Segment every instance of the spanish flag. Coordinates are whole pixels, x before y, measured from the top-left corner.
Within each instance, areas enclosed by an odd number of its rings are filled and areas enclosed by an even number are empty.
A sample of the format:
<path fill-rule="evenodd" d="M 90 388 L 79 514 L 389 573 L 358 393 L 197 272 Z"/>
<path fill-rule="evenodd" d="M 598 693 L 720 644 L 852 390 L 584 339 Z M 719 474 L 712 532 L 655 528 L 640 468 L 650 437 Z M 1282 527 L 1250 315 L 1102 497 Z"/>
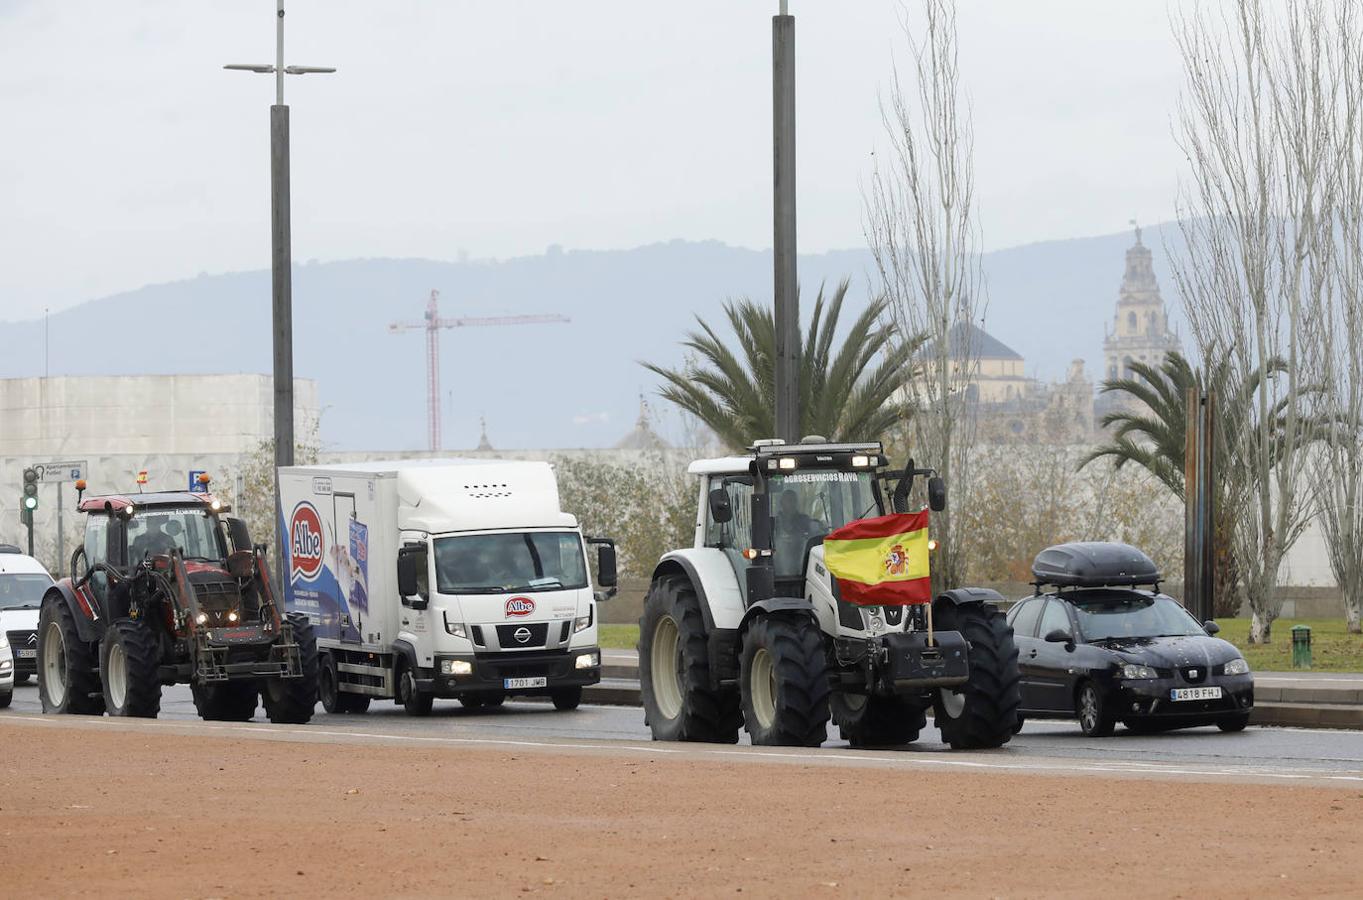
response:
<path fill-rule="evenodd" d="M 896 514 L 855 521 L 828 534 L 823 543 L 826 567 L 837 580 L 842 600 L 859 605 L 887 605 L 892 606 L 930 603 L 932 599 L 929 571 L 928 527 L 929 514 L 926 509 L 914 514 Z"/>

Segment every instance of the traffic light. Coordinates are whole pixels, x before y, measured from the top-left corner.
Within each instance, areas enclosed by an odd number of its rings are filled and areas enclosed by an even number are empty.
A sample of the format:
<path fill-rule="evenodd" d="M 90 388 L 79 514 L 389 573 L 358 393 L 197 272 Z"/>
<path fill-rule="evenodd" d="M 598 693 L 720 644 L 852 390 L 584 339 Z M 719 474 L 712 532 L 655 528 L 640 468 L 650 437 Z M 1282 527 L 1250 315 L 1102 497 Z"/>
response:
<path fill-rule="evenodd" d="M 32 511 L 38 507 L 38 474 L 36 469 L 28 466 L 23 473 L 23 492 L 22 503 L 25 510 L 29 512 L 31 518 Z"/>

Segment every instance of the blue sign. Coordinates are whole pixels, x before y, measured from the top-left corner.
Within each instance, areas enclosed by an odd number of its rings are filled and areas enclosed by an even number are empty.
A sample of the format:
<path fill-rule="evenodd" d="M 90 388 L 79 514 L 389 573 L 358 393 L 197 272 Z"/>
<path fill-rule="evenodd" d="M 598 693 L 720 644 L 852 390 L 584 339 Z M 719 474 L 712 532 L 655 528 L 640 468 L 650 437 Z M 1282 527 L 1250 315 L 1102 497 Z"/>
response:
<path fill-rule="evenodd" d="M 188 490 L 192 493 L 208 493 L 208 485 L 199 481 L 199 476 L 203 474 L 205 470 L 190 470 L 188 474 L 189 485 Z"/>

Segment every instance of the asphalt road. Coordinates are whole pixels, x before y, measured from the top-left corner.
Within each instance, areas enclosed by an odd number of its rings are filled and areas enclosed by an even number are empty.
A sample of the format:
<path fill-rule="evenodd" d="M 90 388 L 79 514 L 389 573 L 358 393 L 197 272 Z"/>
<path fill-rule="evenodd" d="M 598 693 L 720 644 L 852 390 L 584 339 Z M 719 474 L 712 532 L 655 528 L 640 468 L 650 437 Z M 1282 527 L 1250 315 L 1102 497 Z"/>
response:
<path fill-rule="evenodd" d="M 229 732 L 236 736 L 350 743 L 474 745 L 531 749 L 609 751 L 691 758 L 748 758 L 755 762 L 815 762 L 834 765 L 994 769 L 1052 774 L 1079 774 L 1259 781 L 1275 783 L 1345 783 L 1363 786 L 1363 740 L 1357 732 L 1253 727 L 1239 734 L 1223 734 L 1214 728 L 1200 728 L 1159 735 L 1137 735 L 1118 730 L 1115 736 L 1103 739 L 1085 738 L 1074 723 L 1030 721 L 1005 749 L 955 753 L 943 744 L 930 721 L 919 742 L 905 748 L 881 751 L 851 750 L 831 726 L 828 740 L 820 750 L 652 743 L 639 708 L 585 705 L 575 712 L 556 712 L 546 702 L 511 702 L 496 710 L 468 711 L 454 701 L 438 701 L 430 718 L 411 718 L 390 701 L 376 702 L 364 715 L 327 715 L 320 710 L 308 726 L 270 726 L 260 710 L 253 724 L 203 723 L 198 718 L 187 686 L 165 688 L 160 721 L 145 725 L 167 727 L 184 734 Z M 130 726 L 145 724 L 121 720 L 42 716 L 35 686 L 17 685 L 12 705 L 1 717 L 23 717 L 30 724 L 60 724 L 64 727 Z"/>

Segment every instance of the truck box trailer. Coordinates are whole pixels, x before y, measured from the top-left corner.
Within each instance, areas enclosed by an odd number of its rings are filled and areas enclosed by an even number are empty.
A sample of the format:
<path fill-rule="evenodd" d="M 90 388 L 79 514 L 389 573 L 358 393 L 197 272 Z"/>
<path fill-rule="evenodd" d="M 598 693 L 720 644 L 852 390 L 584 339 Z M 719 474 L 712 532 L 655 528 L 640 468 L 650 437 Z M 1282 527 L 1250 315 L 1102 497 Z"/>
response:
<path fill-rule="evenodd" d="M 585 538 L 574 516 L 561 510 L 554 470 L 545 462 L 459 459 L 437 459 L 289 467 L 279 469 L 283 578 L 288 609 L 306 614 L 314 624 L 319 648 L 319 693 L 327 712 L 363 712 L 373 698 L 393 698 L 413 715 L 428 714 L 434 698 L 457 698 L 470 707 L 499 705 L 509 696 L 548 695 L 559 710 L 576 708 L 584 686 L 600 681 L 597 603 L 615 593 L 615 546 L 609 538 Z M 600 590 L 594 589 L 586 555 L 595 546 Z"/>

